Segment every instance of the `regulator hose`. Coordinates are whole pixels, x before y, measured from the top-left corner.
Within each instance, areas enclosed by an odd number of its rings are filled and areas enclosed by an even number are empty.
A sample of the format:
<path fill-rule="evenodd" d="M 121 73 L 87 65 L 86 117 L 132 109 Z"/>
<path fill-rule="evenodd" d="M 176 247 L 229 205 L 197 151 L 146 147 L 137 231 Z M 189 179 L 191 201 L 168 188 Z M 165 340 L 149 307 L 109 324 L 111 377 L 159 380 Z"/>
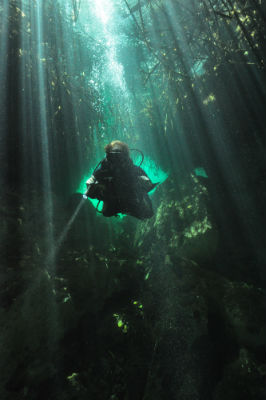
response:
<path fill-rule="evenodd" d="M 132 148 L 128 149 L 131 151 L 136 151 L 140 153 L 142 157 L 142 159 L 139 165 L 139 168 L 141 166 L 144 160 L 144 155 L 142 151 L 138 149 Z"/>

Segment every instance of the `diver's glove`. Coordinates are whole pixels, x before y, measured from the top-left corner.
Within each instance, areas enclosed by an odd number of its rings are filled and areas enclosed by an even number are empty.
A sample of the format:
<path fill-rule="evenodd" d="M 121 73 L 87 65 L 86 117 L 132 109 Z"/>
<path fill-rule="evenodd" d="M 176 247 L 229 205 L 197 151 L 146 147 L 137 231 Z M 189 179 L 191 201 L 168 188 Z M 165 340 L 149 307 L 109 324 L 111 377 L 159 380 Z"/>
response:
<path fill-rule="evenodd" d="M 106 187 L 104 184 L 100 184 L 93 175 L 86 183 L 87 187 L 87 192 L 86 190 L 85 196 L 92 198 L 96 198 L 100 200 L 101 200 L 104 198 L 105 190 L 106 192 Z"/>

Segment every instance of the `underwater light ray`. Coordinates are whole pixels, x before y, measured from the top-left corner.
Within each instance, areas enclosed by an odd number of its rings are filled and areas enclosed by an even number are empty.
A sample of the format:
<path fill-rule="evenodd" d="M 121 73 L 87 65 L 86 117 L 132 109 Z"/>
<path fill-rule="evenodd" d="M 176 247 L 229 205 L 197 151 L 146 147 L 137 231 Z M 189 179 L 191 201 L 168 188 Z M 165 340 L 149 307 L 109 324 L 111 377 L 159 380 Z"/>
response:
<path fill-rule="evenodd" d="M 218 134 L 217 132 L 214 138 L 211 132 L 213 129 L 217 130 L 217 125 L 213 128 L 208 117 L 208 115 L 202 107 L 201 100 L 198 95 L 198 99 L 194 98 L 195 103 L 195 107 L 197 107 L 200 112 L 199 116 L 201 121 L 206 125 L 206 131 L 207 135 L 206 138 L 210 145 L 211 142 L 211 147 L 216 155 L 216 160 L 218 163 L 220 172 L 224 177 L 224 182 L 229 182 L 233 179 L 237 188 L 238 185 L 237 178 L 240 169 L 236 159 L 234 163 L 234 168 L 232 165 L 232 160 L 229 155 L 232 149 L 231 148 L 227 148 L 222 134 L 221 133 L 221 127 L 224 126 L 224 130 L 227 130 L 222 120 L 218 125 Z M 210 146 L 205 144 L 202 148 L 201 153 L 203 157 L 206 150 Z M 239 208 L 239 207 L 234 198 L 235 206 Z M 232 178 L 232 172 L 235 175 Z"/>
<path fill-rule="evenodd" d="M 2 18 L 0 21 L 1 26 L 0 45 L 0 87 L 5 89 L 2 94 L 1 92 L 0 101 L 1 111 L 0 115 L 1 119 L 1 128 L 0 133 L 2 128 L 6 126 L 7 120 L 7 92 L 8 88 L 7 73 L 7 59 L 6 55 L 8 54 L 9 40 L 9 9 L 8 0 L 3 0 L 2 11 L 1 16 L 2 14 Z M 4 131 L 3 133 L 3 139 L 4 137 Z"/>
<path fill-rule="evenodd" d="M 106 0 L 95 0 L 94 3 L 95 11 L 97 16 L 100 20 L 103 26 L 106 26 L 110 20 L 112 15 L 113 9 L 112 5 L 112 1 Z"/>
<path fill-rule="evenodd" d="M 156 135 L 153 135 L 153 141 L 157 143 L 157 148 L 163 148 L 163 151 L 161 151 L 161 157 L 165 150 L 167 154 L 166 158 L 170 158 L 169 166 L 180 169 L 180 168 L 185 167 L 186 170 L 191 169 L 192 165 L 191 160 L 191 153 L 184 130 L 184 122 L 179 116 L 178 110 L 174 116 L 171 109 L 164 110 L 160 105 L 157 100 L 158 98 L 157 87 L 154 85 L 152 80 L 150 80 L 149 85 L 149 89 L 152 95 L 152 99 L 155 104 L 158 121 L 153 121 L 156 125 L 154 128 L 157 133 Z M 165 123 L 166 113 L 168 118 L 173 120 L 174 124 L 171 133 L 169 129 L 169 131 L 165 131 Z M 170 100 L 175 104 L 175 99 L 173 99 L 173 94 L 169 93 Z"/>
<path fill-rule="evenodd" d="M 44 195 L 43 198 L 43 208 L 45 216 L 45 228 L 47 232 L 46 237 L 46 247 L 48 252 L 53 248 L 54 244 L 53 215 L 53 208 L 51 184 L 50 155 L 49 147 L 48 128 L 47 117 L 48 113 L 47 102 L 47 93 L 46 88 L 47 76 L 43 60 L 46 60 L 46 55 L 43 46 L 44 41 L 43 38 L 43 3 L 39 0 L 33 5 L 30 6 L 33 7 L 33 21 L 32 19 L 33 32 L 36 37 L 37 45 L 37 75 L 38 91 L 39 123 L 41 147 L 42 165 L 42 182 Z M 54 264 L 54 260 L 50 259 L 51 263 Z"/>
<path fill-rule="evenodd" d="M 48 267 L 48 268 L 55 263 L 56 256 L 69 231 L 73 224 L 80 211 L 86 200 L 85 198 L 82 198 L 72 215 L 66 224 L 65 228 L 64 228 L 59 236 L 56 240 L 54 245 L 48 255 L 46 259 L 46 263 L 45 263 Z"/>
<path fill-rule="evenodd" d="M 187 154 L 183 158 L 183 160 L 188 167 L 192 166 L 190 150 L 184 132 L 184 127 L 185 121 L 181 121 L 183 120 L 178 117 L 179 114 L 177 109 L 176 116 L 172 116 L 172 110 L 166 110 L 168 119 L 171 118 L 177 123 L 178 122 L 176 137 L 183 149 L 183 153 Z M 189 71 L 190 67 L 188 66 L 188 62 L 185 63 L 184 56 L 184 52 L 176 41 L 175 36 L 172 25 L 176 26 L 176 21 L 173 23 L 168 17 L 167 22 L 167 26 L 171 33 L 171 38 L 167 39 L 169 40 L 164 39 L 164 43 L 166 43 L 167 47 L 171 47 L 173 41 L 175 41 L 175 46 L 178 50 L 174 56 L 175 58 L 177 53 L 182 56 L 179 57 L 179 61 L 183 67 L 183 71 Z M 153 37 L 154 44 L 158 43 L 157 50 L 161 51 L 161 45 L 162 39 L 160 33 L 160 28 L 158 31 L 158 27 L 165 28 L 165 21 L 159 20 L 155 14 L 153 17 L 153 23 L 151 27 L 151 33 Z M 165 144 L 167 143 L 168 151 L 171 156 L 173 166 L 176 162 L 176 155 L 173 150 L 173 145 L 170 139 L 172 139 L 168 133 L 165 133 L 163 136 Z M 182 92 L 175 92 L 168 86 L 168 96 L 170 100 L 168 103 L 175 104 L 177 98 L 182 98 L 184 93 L 184 89 L 182 87 Z M 157 110 L 160 116 L 161 125 L 160 130 L 164 131 L 164 126 L 165 114 L 159 104 Z M 161 59 L 162 67 L 166 69 L 168 68 L 165 60 Z M 153 98 L 156 99 L 157 97 L 155 88 L 152 89 L 153 94 Z M 152 83 L 150 79 L 150 88 L 152 87 Z M 189 74 L 188 77 L 189 80 Z"/>
<path fill-rule="evenodd" d="M 168 134 L 164 134 L 164 124 L 165 114 L 163 114 L 163 112 L 162 108 L 158 105 L 156 101 L 157 97 L 156 92 L 156 86 L 155 88 L 151 80 L 149 86 L 152 96 L 153 101 L 156 103 L 156 107 L 157 115 L 159 122 L 155 121 L 156 125 L 155 128 L 155 132 L 158 134 L 153 136 L 153 141 L 158 143 L 160 149 L 162 146 L 167 149 L 167 153 L 170 158 L 171 162 L 170 163 L 171 166 L 175 165 L 176 159 L 175 155 L 173 152 L 173 147 L 170 142 L 168 136 Z"/>
<path fill-rule="evenodd" d="M 69 35 L 69 27 L 66 27 L 62 20 L 59 17 L 56 25 L 57 57 L 60 59 L 62 53 L 66 58 L 64 63 L 59 63 L 59 76 L 61 80 L 68 79 L 71 77 L 76 77 L 80 79 L 84 74 L 83 84 L 86 84 L 86 79 L 81 60 L 81 47 L 80 42 L 75 42 L 74 27 L 71 23 L 70 27 L 73 35 Z M 80 170 L 82 159 L 82 144 L 80 134 L 82 130 L 83 115 L 80 115 L 79 108 L 79 104 L 75 95 L 75 88 L 70 86 L 67 92 L 65 86 L 59 84 L 59 98 L 61 110 L 63 117 L 60 123 L 60 130 L 65 133 L 69 130 L 68 124 L 69 118 L 73 125 L 73 140 L 75 144 L 76 154 L 76 160 L 77 166 Z M 65 154 L 68 166 L 73 156 L 73 144 L 70 140 L 65 142 L 66 150 L 66 154 Z M 69 104 L 71 104 L 71 109 L 72 119 L 69 114 Z M 56 161 L 60 164 L 60 158 Z M 64 40 L 67 36 L 68 40 Z"/>
<path fill-rule="evenodd" d="M 3 0 L 3 2 L 2 9 L 3 7 L 2 14 L 1 26 L 0 45 L 0 77 L 1 87 L 3 87 L 3 83 L 7 82 L 6 81 L 6 72 L 7 68 L 6 59 L 6 54 L 8 54 L 8 37 L 9 27 L 8 23 L 5 22 L 10 20 L 9 19 L 9 14 L 8 12 L 9 8 L 8 4 L 8 0 Z M 4 101 L 3 104 L 4 106 Z"/>
<path fill-rule="evenodd" d="M 201 126 L 203 122 L 206 127 L 206 141 L 209 141 L 208 137 L 208 133 L 210 129 L 208 115 L 202 107 L 202 99 L 194 93 L 191 93 L 192 98 L 194 103 L 194 109 L 197 110 L 197 118 L 193 118 L 191 122 L 194 126 L 194 130 L 196 133 L 198 128 L 195 120 L 201 121 Z M 175 46 L 179 49 L 178 53 L 182 55 L 179 60 L 183 66 L 183 71 L 189 71 L 192 65 L 189 61 L 191 57 L 188 57 L 189 51 L 184 51 L 184 49 L 180 48 L 179 44 L 176 41 Z M 168 20 L 168 24 L 172 33 L 172 40 L 175 40 L 176 34 L 178 30 L 176 20 L 170 12 L 167 16 Z M 199 141 L 197 149 L 200 150 L 201 158 L 204 159 L 205 152 L 207 147 L 203 147 L 204 143 L 200 142 Z M 224 143 L 223 143 L 221 148 L 218 149 L 224 148 L 222 154 L 227 154 L 227 151 L 224 147 Z M 186 44 L 186 37 L 182 34 L 182 42 Z M 156 26 L 160 26 L 161 20 L 156 20 Z M 187 153 L 191 159 L 190 151 L 187 145 Z M 154 33 L 154 37 L 158 36 L 155 29 L 153 29 Z M 219 158 L 221 163 L 224 159 L 223 155 Z M 160 118 L 163 123 L 163 116 L 160 112 Z M 190 46 L 187 44 L 186 46 L 188 50 L 190 50 Z M 160 39 L 162 38 L 158 38 L 158 44 Z M 228 163 L 225 163 L 227 167 Z M 223 170 L 223 167 L 220 169 Z M 212 138 L 209 139 L 212 140 Z"/>
<path fill-rule="evenodd" d="M 160 148 L 161 146 L 166 147 L 172 161 L 171 165 L 175 164 L 176 156 L 173 152 L 173 147 L 170 143 L 169 137 L 168 133 L 163 134 L 164 130 L 165 113 L 163 109 L 160 105 L 158 99 L 158 95 L 161 95 L 161 93 L 157 93 L 157 87 L 153 85 L 153 81 L 152 77 L 148 80 L 149 89 L 152 94 L 152 101 L 156 108 L 157 116 L 159 116 L 159 122 L 160 120 L 159 126 L 155 120 L 156 126 L 155 131 L 160 132 L 156 137 L 153 134 L 153 139 L 154 143 L 157 142 L 156 148 Z M 158 55 L 154 56 L 161 62 L 164 68 L 164 61 L 157 53 L 160 52 L 160 48 L 159 44 L 161 41 L 161 37 L 159 36 L 159 32 L 158 27 L 163 27 L 162 21 L 154 16 L 153 17 L 153 22 L 150 27 L 150 31 L 149 32 L 152 37 L 154 44 L 153 48 L 149 47 L 149 51 Z M 167 110 L 167 115 L 169 115 L 169 110 Z"/>
<path fill-rule="evenodd" d="M 241 104 L 241 114 L 246 116 L 250 115 L 253 122 L 253 129 L 255 125 L 259 131 L 264 130 L 264 124 L 259 116 L 264 113 L 264 101 L 265 93 L 263 93 L 263 88 L 260 83 L 258 70 L 257 66 L 246 68 L 245 72 L 249 75 L 245 76 L 239 73 L 236 65 L 233 64 L 229 66 L 233 72 L 234 70 L 234 78 L 230 84 L 231 85 L 225 85 L 224 89 L 230 102 L 232 108 L 234 109 Z M 250 90 L 251 86 L 247 86 L 246 81 L 248 80 L 254 83 L 252 85 L 252 90 L 256 89 L 255 90 L 254 94 L 259 101 L 253 102 L 249 101 L 251 95 Z M 232 93 L 236 94 L 234 98 L 238 98 L 238 103 L 236 104 L 232 99 Z"/>
<path fill-rule="evenodd" d="M 236 30 L 239 26 L 233 19 L 231 24 L 224 23 L 220 26 L 220 30 L 226 32 L 228 36 L 232 40 L 234 45 L 238 48 L 238 56 L 240 64 L 232 62 L 231 61 L 227 68 L 233 69 L 243 65 L 250 66 L 244 70 L 248 74 L 248 78 L 237 71 L 238 73 L 235 74 L 235 78 L 241 81 L 240 87 L 245 88 L 248 80 L 250 79 L 253 84 L 252 87 L 256 88 L 258 97 L 260 99 L 260 103 L 263 104 L 264 100 L 264 93 L 263 88 L 261 84 L 261 76 L 258 71 L 261 71 L 260 61 L 263 60 L 263 51 L 258 48 L 256 51 L 258 53 L 260 60 L 256 64 L 255 60 L 250 53 L 252 54 L 252 50 L 256 43 L 254 42 L 250 48 L 250 43 L 246 40 L 240 39 L 243 43 L 244 49 L 237 38 L 236 34 Z M 260 38 L 261 36 L 260 31 L 261 31 L 259 22 L 252 13 L 248 14 L 248 18 L 252 18 L 253 22 L 253 27 L 258 29 L 258 34 Z M 254 9 L 256 9 L 256 13 L 260 14 L 262 11 L 258 4 L 253 3 Z M 227 13 L 231 10 L 227 9 Z M 252 102 L 249 106 L 253 106 Z M 263 42 L 263 37 L 260 41 Z M 225 7 L 227 5 L 223 2 Z M 237 23 L 240 21 L 236 19 Z M 262 15 L 261 17 L 262 21 L 263 19 Z"/>
<path fill-rule="evenodd" d="M 112 22 L 114 14 L 114 9 L 111 1 L 105 0 L 93 0 L 94 5 L 94 9 L 96 17 L 102 26 L 102 34 L 106 49 L 106 58 L 107 64 L 108 74 L 106 74 L 105 79 L 109 77 L 114 85 L 121 90 L 126 99 L 129 103 L 128 93 L 124 76 L 124 68 L 122 64 L 118 62 L 117 55 L 117 48 L 118 42 Z"/>
<path fill-rule="evenodd" d="M 196 120 L 201 122 L 201 130 L 205 125 L 205 138 L 204 142 L 199 142 L 199 147 L 201 155 L 203 159 L 207 149 L 211 158 L 213 166 L 214 159 L 221 175 L 226 186 L 239 221 L 243 228 L 243 233 L 248 243 L 251 243 L 255 254 L 256 249 L 255 236 L 252 230 L 256 224 L 249 224 L 242 218 L 241 211 L 244 207 L 246 201 L 242 194 L 239 199 L 239 194 L 242 188 L 239 180 L 239 176 L 243 176 L 239 159 L 231 147 L 226 141 L 225 133 L 228 129 L 222 117 L 214 125 L 209 117 L 208 109 L 205 109 L 202 103 L 202 99 L 196 91 L 191 98 L 194 104 L 194 109 L 197 110 L 197 118 L 194 117 L 191 122 L 194 126 L 195 132 L 197 132 Z M 247 106 L 242 98 L 245 87 L 244 77 L 236 73 L 236 83 L 234 80 L 233 85 L 238 87 L 235 93 L 238 93 L 245 110 Z M 189 59 L 183 49 L 179 49 L 179 53 L 184 55 L 181 59 L 185 70 L 189 70 Z M 232 104 L 233 109 L 235 105 L 231 100 L 230 87 L 225 84 L 228 99 Z M 255 208 L 255 204 L 250 201 L 251 209 Z M 221 209 L 220 217 L 223 221 L 223 212 Z M 173 37 L 175 36 L 174 29 L 172 29 Z M 246 109 L 247 113 L 251 113 L 251 110 Z M 183 37 L 184 44 L 187 39 Z M 168 24 L 173 27 L 173 22 Z M 248 186 L 245 190 L 248 191 Z M 213 154 L 211 155 L 212 150 Z"/>
<path fill-rule="evenodd" d="M 21 34 L 21 51 L 22 53 L 20 59 L 20 83 L 21 87 L 20 100 L 22 111 L 21 116 L 22 122 L 23 143 L 27 144 L 23 148 L 23 152 L 22 156 L 23 158 L 21 167 L 23 171 L 24 179 L 32 179 L 33 182 L 37 182 L 38 178 L 38 170 L 37 166 L 38 164 L 37 155 L 38 141 L 34 132 L 34 123 L 36 119 L 34 115 L 34 105 L 32 99 L 34 96 L 33 77 L 29 73 L 29 69 L 34 60 L 30 50 L 34 47 L 34 41 L 32 37 L 32 31 L 28 32 L 29 26 L 33 27 L 33 11 L 31 5 L 26 6 L 21 10 L 24 16 L 22 19 Z M 29 159 L 28 155 L 29 151 L 32 156 Z"/>

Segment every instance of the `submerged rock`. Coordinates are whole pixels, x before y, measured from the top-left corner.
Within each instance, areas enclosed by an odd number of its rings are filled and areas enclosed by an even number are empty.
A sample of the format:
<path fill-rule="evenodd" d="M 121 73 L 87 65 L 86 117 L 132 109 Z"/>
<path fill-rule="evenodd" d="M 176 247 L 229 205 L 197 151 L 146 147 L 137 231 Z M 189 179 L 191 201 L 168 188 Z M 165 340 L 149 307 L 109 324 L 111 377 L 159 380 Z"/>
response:
<path fill-rule="evenodd" d="M 240 348 L 238 357 L 232 362 L 225 367 L 222 379 L 220 381 L 215 389 L 213 399 L 216 400 L 222 400 L 226 399 L 231 400 L 261 400 L 265 399 L 265 386 L 264 382 L 265 378 L 260 372 L 260 367 L 251 352 L 245 348 Z"/>
<path fill-rule="evenodd" d="M 208 205 L 208 190 L 195 175 L 191 174 L 180 186 L 178 190 L 174 187 L 174 180 L 168 179 L 156 194 L 158 199 L 159 205 L 156 211 L 155 217 L 138 226 L 135 238 L 135 246 L 143 250 L 155 245 L 159 246 L 174 255 L 190 259 L 202 263 L 210 262 L 215 253 L 218 239 L 218 233 Z"/>
<path fill-rule="evenodd" d="M 261 357 L 265 335 L 266 324 L 265 293 L 254 287 L 229 281 L 218 274 L 202 268 L 194 262 L 180 258 L 171 258 L 171 263 L 167 262 L 161 257 L 159 248 L 154 256 L 147 282 L 148 287 L 143 296 L 143 302 L 146 318 L 150 320 L 155 344 L 150 372 L 144 399 L 159 399 L 164 398 L 179 399 L 212 399 L 215 392 L 215 399 L 239 398 L 256 399 L 262 399 L 263 387 L 263 371 L 264 361 Z M 245 384 L 250 386 L 245 393 Z"/>
<path fill-rule="evenodd" d="M 29 400 L 48 398 L 59 400 L 92 398 L 96 400 L 123 399 L 168 400 L 205 400 L 262 399 L 265 364 L 262 354 L 265 341 L 265 294 L 263 290 L 247 283 L 226 279 L 215 263 L 216 242 L 219 238 L 209 207 L 207 190 L 193 174 L 177 191 L 170 180 L 155 193 L 154 204 L 159 201 L 155 217 L 146 221 L 139 221 L 129 217 L 119 221 L 102 220 L 89 210 L 83 209 L 55 256 L 47 263 L 45 234 L 41 230 L 30 232 L 30 228 L 44 222 L 37 209 L 38 201 L 34 202 L 37 208 L 22 205 L 29 218 L 19 213 L 20 221 L 13 237 L 14 243 L 19 243 L 24 253 L 16 252 L 7 269 L 2 271 L 0 322 L 2 328 L 0 334 L 1 357 L 0 398 L 6 400 L 18 400 L 26 396 Z M 58 209 L 57 222 L 53 227 L 59 232 L 67 213 L 62 209 Z M 19 239 L 24 235 L 29 245 L 23 248 Z M 80 224 L 89 224 L 79 231 Z M 86 236 L 87 228 L 91 229 L 90 235 Z M 94 228 L 100 230 L 94 235 Z"/>

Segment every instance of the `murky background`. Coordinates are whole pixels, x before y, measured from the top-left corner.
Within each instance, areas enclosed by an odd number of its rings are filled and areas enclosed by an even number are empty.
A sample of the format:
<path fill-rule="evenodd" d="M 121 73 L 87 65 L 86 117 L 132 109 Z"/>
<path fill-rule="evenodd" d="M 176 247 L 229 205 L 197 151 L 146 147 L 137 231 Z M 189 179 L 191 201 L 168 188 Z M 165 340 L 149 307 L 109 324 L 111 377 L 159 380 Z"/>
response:
<path fill-rule="evenodd" d="M 0 312 L 0 397 L 4 400 L 165 400 L 259 400 L 265 398 L 265 201 L 266 197 L 265 122 L 265 4 L 259 0 L 1 0 L 0 5 Z M 105 218 L 96 210 L 97 203 L 84 199 L 85 183 L 98 163 L 104 158 L 104 146 L 114 139 L 125 141 L 132 150 L 130 155 L 137 166 L 145 155 L 142 167 L 152 180 L 161 183 L 151 195 L 155 215 L 144 222 L 128 216 Z"/>

